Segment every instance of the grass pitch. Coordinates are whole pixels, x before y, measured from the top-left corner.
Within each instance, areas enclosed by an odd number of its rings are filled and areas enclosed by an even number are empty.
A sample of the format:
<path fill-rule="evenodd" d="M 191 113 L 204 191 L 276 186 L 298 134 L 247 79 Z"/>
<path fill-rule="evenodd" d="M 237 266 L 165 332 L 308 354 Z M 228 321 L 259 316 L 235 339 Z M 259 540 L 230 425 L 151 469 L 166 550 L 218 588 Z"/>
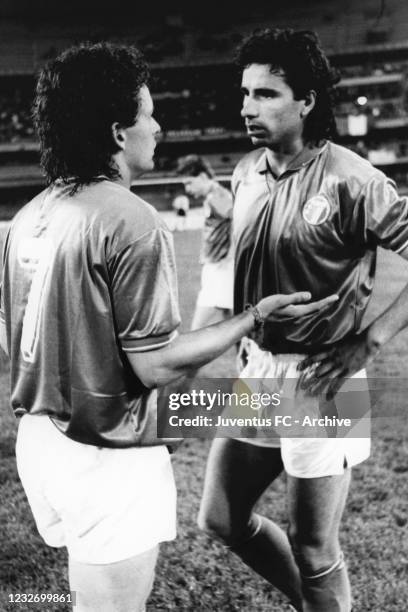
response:
<path fill-rule="evenodd" d="M 389 384 L 389 392 L 380 398 L 375 410 L 385 416 L 373 422 L 373 451 L 370 459 L 354 470 L 354 476 L 342 530 L 342 544 L 349 567 L 354 597 L 354 609 L 358 612 L 403 612 L 407 609 L 408 593 L 408 508 L 408 430 L 407 407 L 394 389 L 402 379 L 407 378 L 408 348 L 408 333 L 402 333 L 386 346 L 378 359 L 369 369 L 369 376 L 378 378 L 392 377 L 396 385 Z M 147 608 L 149 612 L 162 611 L 278 612 L 288 609 L 283 598 L 224 548 L 197 531 L 195 523 L 209 443 L 203 440 L 187 440 L 173 457 L 179 495 L 179 538 L 162 546 L 154 589 Z M 8 367 L 6 359 L 0 356 L 0 451 L 1 455 L 0 476 L 1 497 L 0 522 L 0 612 L 38 610 L 66 612 L 69 608 L 63 604 L 56 604 L 52 607 L 7 603 L 9 593 L 67 592 L 66 551 L 52 549 L 44 545 L 36 532 L 32 517 L 16 473 L 14 455 L 15 423 L 8 407 Z M 198 254 L 201 236 L 197 230 L 175 234 L 179 273 L 179 289 L 184 329 L 188 330 L 199 282 Z M 373 317 L 387 305 L 408 279 L 408 267 L 393 255 L 381 253 L 375 295 L 367 318 Z M 261 499 L 258 510 L 285 526 L 285 481 L 280 478 Z M 230 376 L 234 374 L 234 353 L 230 351 L 207 368 L 208 376 Z"/>

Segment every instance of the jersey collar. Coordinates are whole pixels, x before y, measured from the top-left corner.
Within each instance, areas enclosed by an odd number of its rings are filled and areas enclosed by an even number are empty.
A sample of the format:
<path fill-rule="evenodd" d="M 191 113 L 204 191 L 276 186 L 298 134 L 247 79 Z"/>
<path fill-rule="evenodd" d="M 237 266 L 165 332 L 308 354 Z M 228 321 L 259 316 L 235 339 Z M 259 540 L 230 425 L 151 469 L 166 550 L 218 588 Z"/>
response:
<path fill-rule="evenodd" d="M 319 156 L 327 146 L 327 140 L 321 147 L 313 147 L 305 146 L 300 152 L 300 153 L 293 158 L 283 173 L 275 178 L 280 178 L 290 172 L 294 172 L 307 165 L 318 156 Z M 272 173 L 269 161 L 269 149 L 265 148 L 255 165 L 255 171 L 259 173 L 269 173 L 275 175 Z"/>

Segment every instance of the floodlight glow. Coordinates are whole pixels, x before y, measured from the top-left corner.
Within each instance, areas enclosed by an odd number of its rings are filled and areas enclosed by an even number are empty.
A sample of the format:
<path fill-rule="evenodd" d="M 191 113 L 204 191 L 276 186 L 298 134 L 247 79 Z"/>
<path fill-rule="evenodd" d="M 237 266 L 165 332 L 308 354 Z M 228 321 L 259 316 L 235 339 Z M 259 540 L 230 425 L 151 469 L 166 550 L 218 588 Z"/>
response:
<path fill-rule="evenodd" d="M 368 101 L 367 97 L 365 96 L 360 96 L 357 98 L 357 102 L 360 106 L 364 106 Z"/>

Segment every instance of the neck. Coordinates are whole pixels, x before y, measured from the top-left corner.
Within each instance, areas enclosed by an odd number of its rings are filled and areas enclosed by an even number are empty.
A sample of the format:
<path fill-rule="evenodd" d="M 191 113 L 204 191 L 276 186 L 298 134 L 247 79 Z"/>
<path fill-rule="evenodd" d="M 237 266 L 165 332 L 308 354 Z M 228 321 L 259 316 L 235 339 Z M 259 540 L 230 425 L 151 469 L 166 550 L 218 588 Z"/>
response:
<path fill-rule="evenodd" d="M 285 171 L 289 165 L 301 152 L 304 148 L 305 144 L 301 138 L 289 142 L 280 143 L 277 147 L 268 147 L 268 160 L 273 172 L 279 175 Z"/>
<path fill-rule="evenodd" d="M 112 157 L 114 162 L 119 171 L 119 176 L 114 180 L 119 184 L 128 189 L 130 189 L 135 176 L 133 176 L 131 171 L 129 167 L 125 162 L 120 152 Z"/>

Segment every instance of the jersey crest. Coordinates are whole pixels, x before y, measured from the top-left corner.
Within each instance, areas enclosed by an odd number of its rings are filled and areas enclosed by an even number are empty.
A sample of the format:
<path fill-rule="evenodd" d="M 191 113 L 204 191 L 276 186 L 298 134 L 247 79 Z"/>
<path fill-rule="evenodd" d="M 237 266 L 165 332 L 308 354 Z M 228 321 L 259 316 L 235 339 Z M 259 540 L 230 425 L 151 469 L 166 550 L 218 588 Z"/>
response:
<path fill-rule="evenodd" d="M 329 202 L 325 196 L 321 195 L 317 195 L 309 199 L 304 206 L 302 212 L 303 219 L 310 225 L 319 225 L 325 222 L 329 216 L 330 212 L 330 206 Z"/>

